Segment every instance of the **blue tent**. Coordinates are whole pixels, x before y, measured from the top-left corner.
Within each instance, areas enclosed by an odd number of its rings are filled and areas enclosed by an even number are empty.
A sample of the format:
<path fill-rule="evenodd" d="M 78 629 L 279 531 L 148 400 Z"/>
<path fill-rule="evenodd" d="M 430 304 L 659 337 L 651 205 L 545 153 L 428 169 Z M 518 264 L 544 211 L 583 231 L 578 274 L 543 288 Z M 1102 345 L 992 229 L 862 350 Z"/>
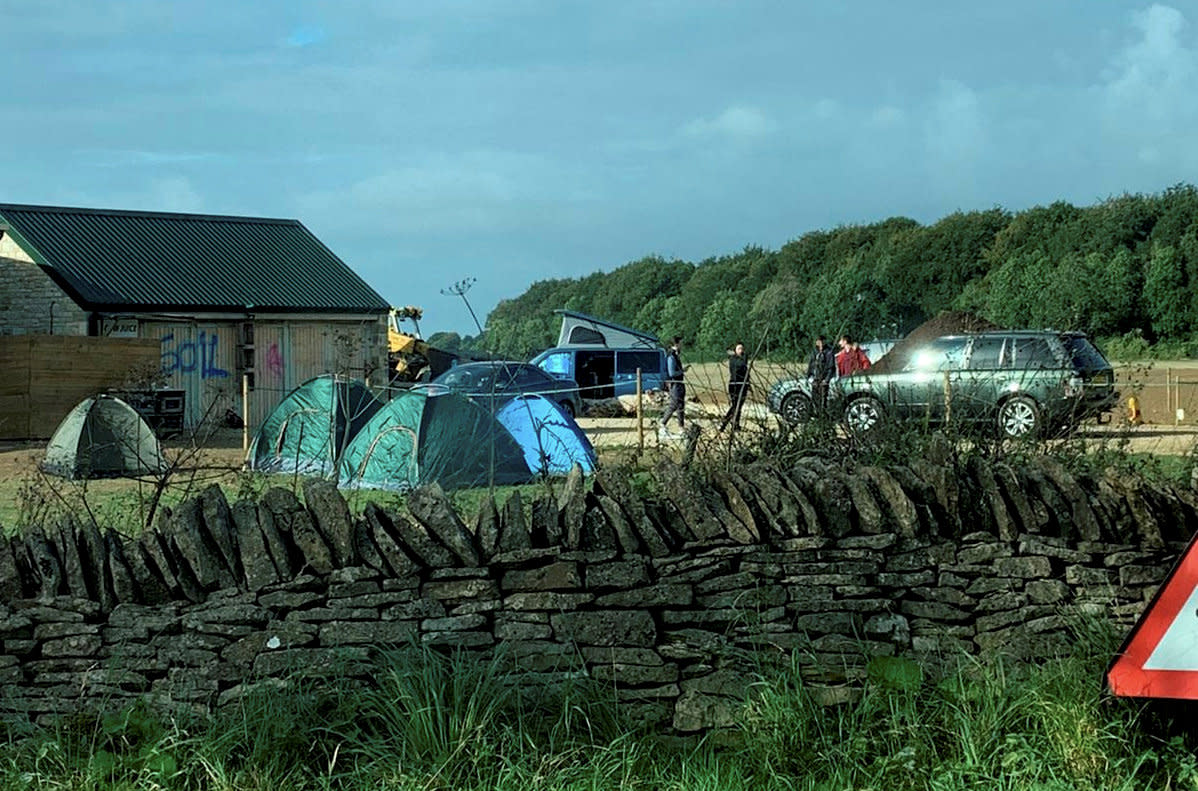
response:
<path fill-rule="evenodd" d="M 323 375 L 309 380 L 294 390 L 276 406 L 257 432 L 248 453 L 247 464 L 250 469 L 265 472 L 289 472 L 326 476 L 334 472 L 345 448 L 383 405 L 361 382 L 331 375 Z"/>
<path fill-rule="evenodd" d="M 435 481 L 447 489 L 528 482 L 535 477 L 526 460 L 526 453 L 510 432 L 488 412 L 472 401 L 456 393 L 429 394 L 425 389 L 405 392 L 382 407 L 347 445 L 338 465 L 339 484 L 348 487 L 406 490 Z"/>
<path fill-rule="evenodd" d="M 580 465 L 584 473 L 590 474 L 595 471 L 597 458 L 594 449 L 583 431 L 558 405 L 539 395 L 526 395 L 511 400 L 498 411 L 496 418 L 515 439 L 522 449 L 526 463 L 533 473 L 547 475 L 563 475 L 568 473 L 575 463 Z"/>

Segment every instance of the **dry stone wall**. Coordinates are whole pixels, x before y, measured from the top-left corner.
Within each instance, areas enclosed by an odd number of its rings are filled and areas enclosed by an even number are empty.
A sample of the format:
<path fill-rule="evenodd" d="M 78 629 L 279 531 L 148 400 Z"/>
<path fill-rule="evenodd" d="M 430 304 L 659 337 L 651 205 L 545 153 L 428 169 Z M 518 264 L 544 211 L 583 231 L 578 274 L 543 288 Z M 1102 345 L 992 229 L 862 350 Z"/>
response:
<path fill-rule="evenodd" d="M 487 499 L 467 524 L 437 488 L 414 491 L 401 512 L 371 505 L 354 518 L 339 492 L 324 480 L 304 483 L 304 503 L 284 488 L 230 505 L 216 486 L 184 503 L 136 540 L 65 520 L 0 545 L 0 714 L 42 719 L 86 705 L 120 706 L 135 699 L 206 710 L 236 701 L 254 686 L 306 672 L 367 676 L 379 647 L 410 642 L 502 654 L 521 680 L 553 682 L 584 673 L 602 683 L 638 718 L 686 733 L 730 723 L 761 663 L 797 661 L 805 679 L 829 701 L 843 699 L 862 678 L 869 656 L 906 655 L 934 666 L 948 656 L 1004 651 L 1033 661 L 1068 649 L 1072 616 L 1081 611 L 1128 624 L 1143 607 L 1198 524 L 1198 501 L 1192 492 L 1114 475 L 1077 477 L 1049 458 L 1015 465 L 980 461 L 843 469 L 810 458 L 787 468 L 761 464 L 707 477 L 664 464 L 649 476 L 608 469 L 586 483 L 578 472 L 526 505 L 516 493 L 500 504 Z"/>

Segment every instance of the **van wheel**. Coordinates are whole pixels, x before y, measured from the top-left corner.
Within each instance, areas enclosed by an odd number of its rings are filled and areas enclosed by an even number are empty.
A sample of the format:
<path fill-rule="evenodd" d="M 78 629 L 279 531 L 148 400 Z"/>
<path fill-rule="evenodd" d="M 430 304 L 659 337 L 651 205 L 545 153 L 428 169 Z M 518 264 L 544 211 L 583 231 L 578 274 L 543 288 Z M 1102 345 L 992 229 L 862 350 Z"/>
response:
<path fill-rule="evenodd" d="M 1039 410 L 1035 402 L 1026 396 L 1015 396 L 1003 402 L 999 408 L 997 420 L 1000 435 L 1004 438 L 1010 439 L 1033 438 L 1039 435 L 1041 428 L 1041 423 Z"/>
<path fill-rule="evenodd" d="M 563 411 L 568 417 L 572 418 L 576 418 L 575 410 L 573 404 L 569 401 L 560 401 L 560 406 Z"/>
<path fill-rule="evenodd" d="M 779 412 L 783 419 L 792 425 L 806 422 L 812 418 L 812 405 L 810 399 L 800 392 L 793 392 L 784 397 L 780 405 Z"/>
<path fill-rule="evenodd" d="M 854 434 L 865 434 L 875 429 L 882 422 L 884 415 L 882 404 L 877 398 L 870 396 L 863 396 L 852 401 L 845 407 L 844 416 L 844 421 L 849 431 Z"/>

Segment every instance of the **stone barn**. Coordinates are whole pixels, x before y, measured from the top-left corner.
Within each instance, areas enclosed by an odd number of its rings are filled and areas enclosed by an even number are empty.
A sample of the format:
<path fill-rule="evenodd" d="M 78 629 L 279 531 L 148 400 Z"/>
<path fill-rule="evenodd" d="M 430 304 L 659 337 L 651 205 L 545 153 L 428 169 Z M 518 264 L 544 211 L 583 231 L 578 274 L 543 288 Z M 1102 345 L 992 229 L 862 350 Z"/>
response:
<path fill-rule="evenodd" d="M 293 388 L 317 374 L 335 372 L 383 384 L 387 370 L 387 302 L 298 220 L 0 204 L 0 335 L 37 334 L 155 339 L 159 347 L 158 385 L 185 393 L 185 426 L 194 427 L 208 416 L 223 417 L 229 407 L 240 413 L 243 381 L 250 393 L 250 423 L 255 426 Z M 69 358 L 38 362 L 58 372 L 71 369 Z"/>

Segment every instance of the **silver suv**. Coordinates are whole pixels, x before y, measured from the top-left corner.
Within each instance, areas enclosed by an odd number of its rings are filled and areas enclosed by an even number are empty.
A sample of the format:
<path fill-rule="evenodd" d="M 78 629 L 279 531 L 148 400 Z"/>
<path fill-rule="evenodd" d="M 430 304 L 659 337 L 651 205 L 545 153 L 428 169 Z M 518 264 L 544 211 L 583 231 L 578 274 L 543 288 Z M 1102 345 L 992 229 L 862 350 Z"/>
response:
<path fill-rule="evenodd" d="M 907 351 L 898 358 L 888 355 L 876 367 L 831 382 L 826 407 L 830 414 L 841 417 L 851 432 L 868 432 L 885 420 L 919 421 L 933 426 L 950 422 L 991 425 L 1005 438 L 1028 437 L 1071 429 L 1081 420 L 1094 417 L 1104 420 L 1118 399 L 1112 367 L 1084 334 L 1073 332 L 1013 330 L 942 336 Z M 770 409 L 792 423 L 808 419 L 815 413 L 810 384 L 802 378 L 776 382 L 767 399 Z"/>

